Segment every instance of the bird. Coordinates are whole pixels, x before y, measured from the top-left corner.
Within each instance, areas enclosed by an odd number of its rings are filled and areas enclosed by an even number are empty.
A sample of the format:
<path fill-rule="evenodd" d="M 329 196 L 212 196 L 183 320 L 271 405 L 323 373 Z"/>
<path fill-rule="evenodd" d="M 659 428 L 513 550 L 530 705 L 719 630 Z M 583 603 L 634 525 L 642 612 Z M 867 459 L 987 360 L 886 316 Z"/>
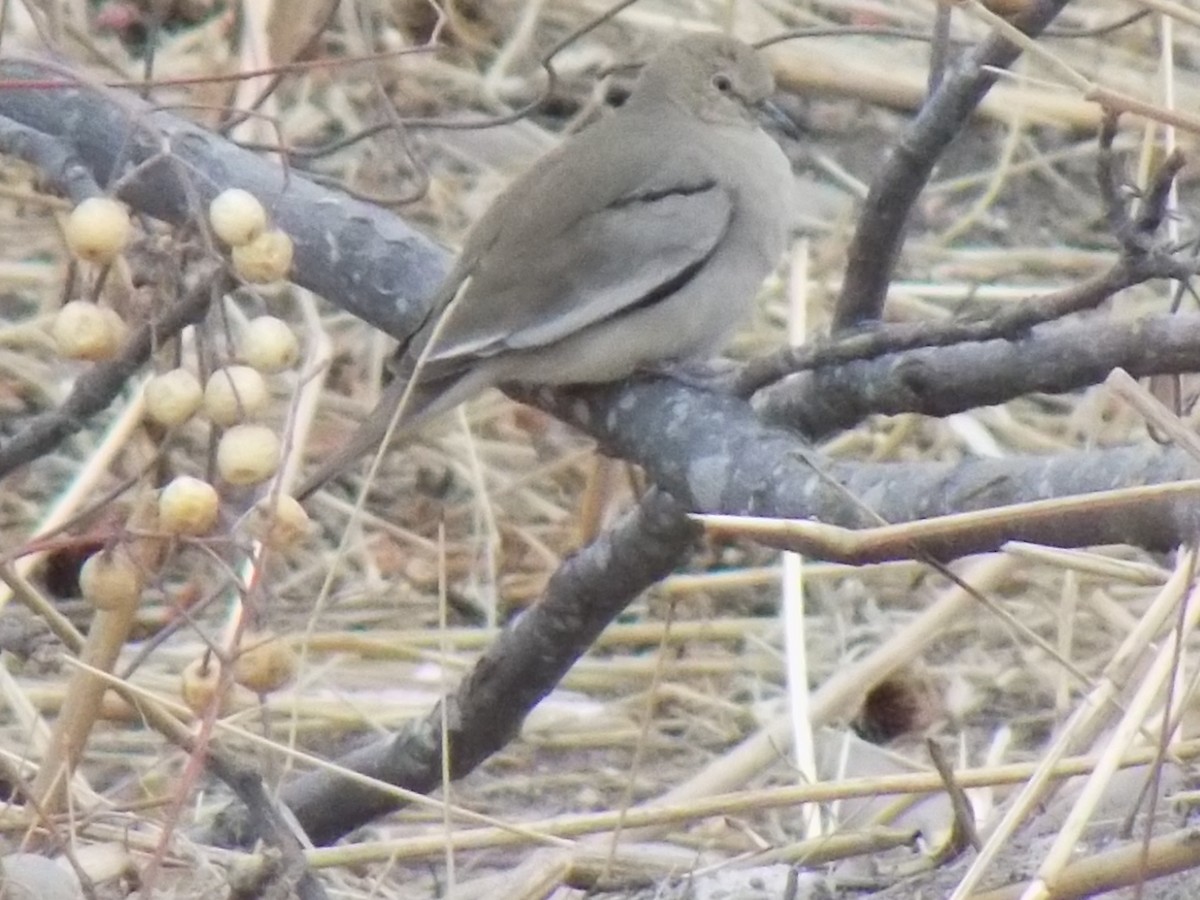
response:
<path fill-rule="evenodd" d="M 406 434 L 487 388 L 508 383 L 563 385 L 604 383 L 709 357 L 721 349 L 748 313 L 762 281 L 776 267 L 788 241 L 793 217 L 791 165 L 779 145 L 760 127 L 759 116 L 775 87 L 770 67 L 757 49 L 721 33 L 695 33 L 673 40 L 648 61 L 627 100 L 613 112 L 562 142 L 515 179 L 469 229 L 460 253 L 431 302 L 425 322 L 397 352 L 392 380 L 349 442 L 307 478 L 296 495 L 302 500 L 390 433 Z"/>

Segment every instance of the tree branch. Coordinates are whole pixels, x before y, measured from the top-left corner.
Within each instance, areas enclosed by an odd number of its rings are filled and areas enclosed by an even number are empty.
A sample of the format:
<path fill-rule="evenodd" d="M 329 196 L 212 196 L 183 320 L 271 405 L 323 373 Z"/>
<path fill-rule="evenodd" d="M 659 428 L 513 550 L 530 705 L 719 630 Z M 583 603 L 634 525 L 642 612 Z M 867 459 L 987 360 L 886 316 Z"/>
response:
<path fill-rule="evenodd" d="M 302 176 L 179 117 L 146 104 L 127 92 L 64 80 L 61 68 L 3 59 L 0 72 L 6 88 L 0 92 L 0 114 L 28 128 L 58 138 L 91 168 L 100 183 L 110 184 L 137 170 L 121 187 L 120 197 L 141 213 L 178 225 L 195 225 L 206 220 L 203 213 L 212 197 L 226 188 L 239 187 L 254 193 L 266 206 L 276 224 L 291 236 L 296 247 L 292 281 L 331 300 L 347 311 L 400 339 L 419 325 L 425 302 L 439 285 L 450 259 L 448 252 L 386 210 L 317 185 Z"/>
<path fill-rule="evenodd" d="M 942 417 L 1036 392 L 1063 393 L 1102 382 L 1113 368 L 1120 367 L 1139 377 L 1200 371 L 1200 313 L 1164 314 L 1135 320 L 1109 319 L 1093 316 L 1037 326 L 1021 340 L 1001 339 L 918 349 L 836 366 L 792 377 L 764 391 L 757 399 L 758 412 L 771 423 L 790 426 L 815 439 L 853 426 L 869 415 L 913 413 Z"/>
<path fill-rule="evenodd" d="M 873 527 L 883 521 L 892 524 L 1069 495 L 1085 494 L 1121 485 L 1157 484 L 1199 476 L 1200 469 L 1182 450 L 1145 446 L 1065 453 L 1049 457 L 1022 456 L 943 463 L 879 463 L 835 462 L 823 458 L 790 432 L 764 423 L 738 399 L 681 388 L 663 381 L 647 381 L 621 388 L 605 387 L 575 391 L 575 397 L 544 392 L 537 400 L 556 415 L 596 436 L 607 451 L 622 458 L 642 460 L 651 479 L 691 511 L 813 520 L 846 528 Z M 940 560 L 996 549 L 1011 539 L 1067 547 L 1123 543 L 1166 551 L 1191 534 L 1197 503 L 1176 499 L 1148 504 L 1142 511 L 1112 518 L 1092 516 L 1068 523 L 1013 521 L 1007 530 L 968 536 L 958 543 L 920 548 Z"/>
<path fill-rule="evenodd" d="M 995 33 L 950 66 L 940 85 L 896 144 L 871 186 L 849 248 L 844 280 L 833 321 L 835 331 L 880 318 L 885 298 L 902 242 L 904 229 L 912 207 L 948 144 L 960 131 L 998 77 L 996 70 L 1008 68 L 1020 54 L 1020 49 L 1000 33 Z M 1036 0 L 1012 23 L 1025 34 L 1036 37 L 1067 4 L 1068 0 Z"/>
<path fill-rule="evenodd" d="M 641 592 L 674 570 L 685 558 L 700 531 L 671 497 L 653 490 L 613 528 L 583 550 L 566 560 L 551 578 L 542 597 L 490 644 L 482 656 L 449 699 L 450 765 L 454 779 L 466 774 L 517 734 L 526 715 L 555 685 L 616 615 Z M 319 770 L 298 779 L 285 787 L 281 796 L 316 843 L 329 843 L 356 827 L 401 805 L 393 795 Z M 394 735 L 374 741 L 340 759 L 339 763 L 357 772 L 424 794 L 437 788 L 441 780 L 442 706 L 438 704 L 423 718 L 415 720 Z M 229 807 L 215 820 L 204 839 L 226 845 L 244 843 L 251 835 L 245 810 Z"/>

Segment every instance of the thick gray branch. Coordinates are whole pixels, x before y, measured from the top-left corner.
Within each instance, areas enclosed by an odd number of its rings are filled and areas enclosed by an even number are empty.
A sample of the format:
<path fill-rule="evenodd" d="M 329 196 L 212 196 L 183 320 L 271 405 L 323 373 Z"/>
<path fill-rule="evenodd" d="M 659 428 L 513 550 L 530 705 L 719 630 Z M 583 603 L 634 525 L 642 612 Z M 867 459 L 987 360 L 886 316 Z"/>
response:
<path fill-rule="evenodd" d="M 920 413 L 940 417 L 1038 392 L 1063 393 L 1101 382 L 1113 368 L 1122 367 L 1135 376 L 1200 372 L 1200 314 L 1188 313 L 1128 319 L 1092 314 L 1036 327 L 1020 338 L 970 342 L 952 346 L 920 348 L 803 373 L 763 391 L 758 400 L 760 413 L 771 422 L 792 426 L 815 438 L 853 427 L 870 414 Z"/>
<path fill-rule="evenodd" d="M 618 524 L 565 562 L 555 572 L 538 602 L 515 620 L 493 641 L 453 694 L 442 702 L 448 704 L 451 772 L 454 779 L 466 774 L 504 745 L 518 732 L 526 714 L 547 694 L 631 599 L 675 569 L 689 552 L 699 532 L 671 497 L 652 490 Z M 331 842 L 364 821 L 401 806 L 396 797 L 318 769 L 287 784 L 280 797 L 304 824 L 307 834 L 317 843 Z M 438 787 L 441 774 L 442 706 L 437 704 L 425 717 L 416 718 L 396 733 L 371 742 L 338 760 L 355 771 L 416 791 L 429 792 Z M 244 809 L 229 806 L 213 823 L 204 839 L 224 845 L 247 843 L 249 819 Z"/>
<path fill-rule="evenodd" d="M 1177 449 L 1148 446 L 1073 452 L 1047 457 L 1024 456 L 945 463 L 872 464 L 828 461 L 812 451 L 794 433 L 762 423 L 741 400 L 683 388 L 665 381 L 649 381 L 621 388 L 578 390 L 576 400 L 543 392 L 538 402 L 597 437 L 612 455 L 641 461 L 654 481 L 694 511 L 807 519 L 850 528 L 874 527 L 882 521 L 895 524 L 949 514 L 1140 484 L 1156 484 L 1200 476 L 1200 466 Z M 920 547 L 928 555 L 945 558 L 990 550 L 1014 539 L 1071 547 L 1122 542 L 1165 551 L 1193 532 L 1198 504 L 1178 500 L 1159 502 L 1118 517 L 1089 516 L 1045 522 L 1013 521 L 1005 531 L 965 536 L 955 542 Z"/>
<path fill-rule="evenodd" d="M 138 212 L 175 224 L 196 223 L 212 198 L 223 189 L 240 186 L 262 199 L 276 224 L 290 234 L 296 246 L 293 280 L 386 332 L 402 338 L 416 325 L 427 300 L 440 282 L 450 258 L 447 251 L 387 211 L 320 186 L 175 115 L 154 109 L 128 93 L 80 83 L 46 88 L 45 81 L 63 78 L 61 69 L 7 60 L 0 62 L 0 76 L 7 84 L 0 92 L 0 115 L 44 134 L 61 137 L 91 167 L 98 181 L 108 186 L 140 167 L 121 187 L 120 196 Z M 37 87 L 23 89 L 13 83 L 37 81 Z"/>

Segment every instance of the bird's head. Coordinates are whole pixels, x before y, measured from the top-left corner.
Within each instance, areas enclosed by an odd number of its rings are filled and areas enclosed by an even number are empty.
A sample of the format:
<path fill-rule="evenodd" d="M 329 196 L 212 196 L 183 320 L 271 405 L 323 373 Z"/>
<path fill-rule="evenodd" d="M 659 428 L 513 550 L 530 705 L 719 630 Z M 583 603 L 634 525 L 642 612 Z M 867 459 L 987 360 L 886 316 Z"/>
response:
<path fill-rule="evenodd" d="M 707 122 L 718 123 L 755 123 L 757 109 L 768 100 L 774 88 L 774 79 L 766 62 L 756 50 L 743 42 L 723 34 L 704 33 L 685 36 L 668 45 L 649 62 L 631 98 L 633 102 L 666 100 Z"/>

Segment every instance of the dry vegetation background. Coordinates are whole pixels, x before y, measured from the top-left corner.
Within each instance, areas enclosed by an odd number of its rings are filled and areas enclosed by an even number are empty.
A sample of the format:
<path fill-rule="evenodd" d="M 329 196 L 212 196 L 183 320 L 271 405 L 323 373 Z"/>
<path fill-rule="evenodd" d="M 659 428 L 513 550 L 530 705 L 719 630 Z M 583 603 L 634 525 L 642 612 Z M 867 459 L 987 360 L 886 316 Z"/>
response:
<path fill-rule="evenodd" d="M 0 811 L 0 846 L 68 858 L 100 897 L 330 896 L 335 897 L 1018 897 L 1035 876 L 1054 884 L 1054 897 L 1084 896 L 1156 875 L 1140 896 L 1197 895 L 1191 758 L 1196 756 L 1193 551 L 1161 555 L 1123 545 L 1067 550 L 1021 543 L 952 564 L 973 593 L 919 560 L 855 566 L 787 559 L 745 538 L 709 535 L 682 569 L 636 600 L 526 720 L 519 736 L 463 779 L 306 856 L 317 886 L 274 850 L 213 847 L 204 828 L 233 795 L 201 762 L 207 745 L 234 753 L 273 786 L 428 712 L 461 679 L 501 627 L 538 598 L 551 572 L 646 489 L 636 469 L 599 459 L 589 438 L 546 414 L 493 393 L 380 461 L 366 504 L 356 511 L 361 466 L 312 500 L 313 540 L 254 566 L 236 519 L 247 498 L 232 494 L 215 536 L 179 547 L 150 584 L 115 672 L 186 722 L 193 741 L 172 742 L 116 694 L 106 694 L 62 813 L 31 811 L 19 786 L 47 752 L 53 721 L 81 680 L 62 637 L 90 619 L 72 584 L 81 553 L 115 533 L 140 485 L 208 468 L 210 432 L 197 422 L 164 440 L 138 426 L 137 376 L 111 407 L 0 485 L 5 584 L 0 622 L 0 766 L 11 803 Z M 411 119 L 504 116 L 541 96 L 540 56 L 606 7 L 597 0 L 399 0 L 133 3 L 51 0 L 4 5 L 4 56 L 45 55 L 109 84 L 154 78 L 153 100 L 244 142 L 312 147 L 376 124 L 392 127 L 334 153 L 288 163 L 383 204 L 449 247 L 510 176 L 629 87 L 631 73 L 613 66 L 645 57 L 680 29 L 721 27 L 753 42 L 806 26 L 934 29 L 933 0 L 643 0 L 569 45 L 554 59 L 559 83 L 541 108 L 506 125 L 452 129 L 413 126 Z M 1132 184 L 1144 183 L 1174 143 L 1193 156 L 1196 134 L 1163 126 L 1166 110 L 1200 113 L 1200 15 L 1186 2 L 1070 3 L 1053 27 L 1079 31 L 1148 12 L 1111 33 L 1039 41 L 1050 57 L 1024 56 L 947 151 L 917 205 L 887 304 L 888 320 L 904 322 L 989 314 L 1103 271 L 1117 251 L 1095 178 L 1100 107 L 1083 95 L 1095 87 L 1137 96 L 1153 107 L 1151 117 L 1125 116 L 1116 144 Z M 800 141 L 781 136 L 801 181 L 802 235 L 732 352 L 742 358 L 767 353 L 793 333 L 826 333 L 865 188 L 925 94 L 929 44 L 870 32 L 785 41 L 770 48 L 783 105 L 804 129 Z M 62 399 L 88 367 L 57 359 L 45 327 L 63 297 L 86 290 L 96 273 L 69 265 L 59 227 L 68 203 L 42 191 L 34 168 L 8 158 L 0 166 L 0 434 L 5 440 Z M 1152 442 L 1143 414 L 1103 384 L 1069 394 L 1035 395 L 946 417 L 876 416 L 820 445 L 827 459 L 946 462 Z M 272 382 L 294 460 L 319 460 L 339 446 L 379 389 L 389 338 L 299 287 L 232 291 L 183 345 L 219 353 L 247 315 L 266 310 L 289 319 L 306 344 L 303 367 Z M 247 618 L 296 650 L 294 682 L 261 698 L 233 685 L 221 716 L 194 716 L 179 705 L 180 670 L 211 648 L 225 654 Z M 1109 301 L 1123 316 L 1170 309 L 1177 286 L 1157 280 Z M 1188 237 L 1196 204 L 1195 168 L 1184 168 L 1168 230 Z M 103 288 L 133 321 L 150 314 L 122 291 L 139 263 L 133 258 Z M 977 40 L 988 28 L 976 5 L 951 15 L 953 34 Z M 1016 797 L 1040 764 L 1080 776 Z M 1154 386 L 1186 410 L 1196 389 L 1186 380 Z M 270 87 L 254 116 L 230 123 L 227 110 L 248 107 Z M 349 66 L 324 63 L 425 48 Z M 139 223 L 169 248 L 170 227 Z"/>

